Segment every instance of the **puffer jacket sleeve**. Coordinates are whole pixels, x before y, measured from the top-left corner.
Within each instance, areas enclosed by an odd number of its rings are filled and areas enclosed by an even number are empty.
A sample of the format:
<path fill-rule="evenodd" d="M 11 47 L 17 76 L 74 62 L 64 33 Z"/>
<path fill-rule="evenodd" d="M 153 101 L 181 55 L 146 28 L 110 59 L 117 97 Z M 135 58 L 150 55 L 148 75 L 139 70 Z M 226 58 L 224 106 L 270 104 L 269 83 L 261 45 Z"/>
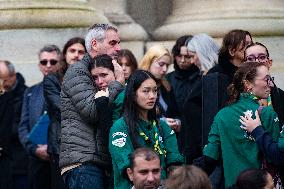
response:
<path fill-rule="evenodd" d="M 79 62 L 70 66 L 65 74 L 62 86 L 62 93 L 60 97 L 65 96 L 70 99 L 72 103 L 75 107 L 82 118 L 90 124 L 94 124 L 97 120 L 97 110 L 95 100 L 95 96 L 97 89 L 94 84 L 92 77 L 88 68 L 91 58 L 89 55 L 85 55 L 85 57 Z M 118 88 L 122 88 L 122 85 L 117 82 L 112 82 L 110 86 L 110 99 L 114 99 L 114 98 L 119 91 Z"/>
<path fill-rule="evenodd" d="M 96 110 L 95 99 L 94 97 L 97 90 L 93 84 L 91 76 L 89 70 L 88 72 L 87 64 L 89 63 L 82 61 L 70 66 L 65 75 L 64 78 L 62 86 L 62 92 L 63 94 L 64 92 L 64 97 L 69 98 L 79 114 L 84 120 L 92 124 L 94 124 L 96 120 Z M 60 95 L 63 96 L 62 94 Z"/>

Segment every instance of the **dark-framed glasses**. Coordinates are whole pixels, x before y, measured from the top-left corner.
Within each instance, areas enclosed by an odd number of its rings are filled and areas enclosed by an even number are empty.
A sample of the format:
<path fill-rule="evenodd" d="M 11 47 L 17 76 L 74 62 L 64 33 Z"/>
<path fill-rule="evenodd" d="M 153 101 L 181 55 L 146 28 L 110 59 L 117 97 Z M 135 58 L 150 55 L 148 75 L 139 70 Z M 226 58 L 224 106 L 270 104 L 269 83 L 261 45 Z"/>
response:
<path fill-rule="evenodd" d="M 264 54 L 261 54 L 257 56 L 251 55 L 250 55 L 246 57 L 246 61 L 255 62 L 257 59 L 259 63 L 260 62 L 266 62 L 268 60 L 268 56 Z"/>
<path fill-rule="evenodd" d="M 274 79 L 274 77 L 269 76 L 271 75 L 266 75 L 263 79 L 259 79 L 257 80 L 262 80 L 266 82 L 267 84 L 268 85 L 274 84 L 272 85 L 275 86 Z"/>
<path fill-rule="evenodd" d="M 43 59 L 45 60 L 41 60 L 40 63 L 41 65 L 46 66 L 48 63 L 49 61 L 50 65 L 56 65 L 58 62 L 58 60 L 53 59 L 49 60 Z"/>

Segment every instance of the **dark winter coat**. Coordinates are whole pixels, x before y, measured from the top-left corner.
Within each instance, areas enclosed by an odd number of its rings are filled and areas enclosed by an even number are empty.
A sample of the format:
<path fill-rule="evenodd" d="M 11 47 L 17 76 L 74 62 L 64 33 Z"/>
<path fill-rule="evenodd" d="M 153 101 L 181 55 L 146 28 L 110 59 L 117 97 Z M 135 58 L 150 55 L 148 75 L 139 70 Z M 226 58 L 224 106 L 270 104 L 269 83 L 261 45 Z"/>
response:
<path fill-rule="evenodd" d="M 200 71 L 196 66 L 192 66 L 189 70 L 182 70 L 178 68 L 176 68 L 176 70 L 166 75 L 167 80 L 168 80 L 171 85 L 175 98 L 179 112 L 182 113 L 185 100 L 188 95 L 188 93 L 191 93 L 193 87 L 200 78 Z"/>
<path fill-rule="evenodd" d="M 27 159 L 27 155 L 22 145 L 19 140 L 18 135 L 18 128 L 21 116 L 22 107 L 23 99 L 24 92 L 26 88 L 25 81 L 21 74 L 17 73 L 16 78 L 16 84 L 11 91 L 7 92 L 0 96 L 0 145 L 3 149 L 0 156 L 7 156 L 11 160 L 11 164 L 12 174 L 26 174 L 27 170 L 27 165 L 28 161 Z M 4 169 L 0 171 L 5 172 Z"/>
<path fill-rule="evenodd" d="M 45 77 L 43 81 L 44 95 L 46 101 L 48 113 L 50 120 L 50 124 L 48 128 L 48 147 L 47 152 L 51 154 L 51 153 L 54 154 L 59 155 L 60 140 L 61 132 L 61 115 L 60 108 L 61 104 L 60 97 L 61 85 L 60 78 L 59 74 L 55 73 L 51 73 Z"/>
<path fill-rule="evenodd" d="M 210 69 L 208 73 L 199 80 L 196 84 L 192 92 L 189 93 L 184 105 L 183 116 L 182 122 L 184 123 L 181 132 L 184 136 L 184 141 L 181 143 L 184 143 L 184 147 L 183 152 L 187 159 L 187 163 L 192 163 L 193 159 L 197 158 L 202 156 L 202 150 L 207 141 L 208 136 L 210 129 L 214 117 L 221 108 L 225 106 L 226 102 L 228 99 L 227 88 L 232 81 L 235 72 L 237 68 L 227 60 L 219 60 L 219 64 Z"/>
<path fill-rule="evenodd" d="M 21 121 L 18 130 L 19 134 L 19 138 L 21 142 L 28 154 L 35 157 L 35 153 L 37 146 L 37 144 L 33 144 L 30 140 L 29 142 L 28 136 L 30 132 L 37 122 L 45 109 L 44 107 L 45 103 L 43 92 L 43 83 L 41 82 L 25 90 L 23 103 L 21 117 Z"/>
<path fill-rule="evenodd" d="M 271 95 L 272 105 L 274 109 L 274 110 L 277 114 L 279 119 L 280 125 L 280 127 L 282 127 L 284 124 L 284 91 L 279 88 L 276 87 L 278 86 L 274 86 L 273 88 L 272 86 Z M 283 128 L 281 128 L 279 128 L 281 129 Z"/>
<path fill-rule="evenodd" d="M 160 117 L 175 118 L 180 119 L 180 113 L 177 107 L 176 100 L 175 101 L 174 91 L 172 89 L 169 91 L 167 91 L 165 87 L 161 86 L 160 89 L 160 94 L 167 105 L 167 109 L 165 110 L 160 103 L 158 103 L 159 109 L 159 115 Z"/>

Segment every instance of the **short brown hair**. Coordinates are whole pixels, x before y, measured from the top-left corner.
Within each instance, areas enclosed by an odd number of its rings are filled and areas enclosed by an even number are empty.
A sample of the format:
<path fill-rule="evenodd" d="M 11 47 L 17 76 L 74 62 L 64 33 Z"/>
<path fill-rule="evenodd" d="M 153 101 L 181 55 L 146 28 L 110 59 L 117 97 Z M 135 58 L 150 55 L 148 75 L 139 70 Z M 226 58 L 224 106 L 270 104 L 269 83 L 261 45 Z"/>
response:
<path fill-rule="evenodd" d="M 130 167 L 132 170 L 135 166 L 135 158 L 139 157 L 143 157 L 146 161 L 149 161 L 157 159 L 161 160 L 160 159 L 157 153 L 152 150 L 153 149 L 142 147 L 144 148 L 138 148 L 131 154 L 130 163 Z"/>
<path fill-rule="evenodd" d="M 212 188 L 211 183 L 207 175 L 204 171 L 197 167 L 193 165 L 184 165 L 179 167 L 172 171 L 169 177 L 166 181 L 166 188 L 169 189 L 177 189 L 175 188 L 184 189 L 210 189 Z"/>

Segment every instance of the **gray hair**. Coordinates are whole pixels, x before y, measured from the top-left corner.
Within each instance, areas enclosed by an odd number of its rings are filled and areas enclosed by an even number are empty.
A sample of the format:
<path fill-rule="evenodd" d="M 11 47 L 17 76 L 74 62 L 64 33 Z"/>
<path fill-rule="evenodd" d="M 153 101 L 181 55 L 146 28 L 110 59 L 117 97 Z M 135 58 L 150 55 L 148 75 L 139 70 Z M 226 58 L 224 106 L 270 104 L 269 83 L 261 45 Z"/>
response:
<path fill-rule="evenodd" d="M 200 34 L 196 35 L 188 42 L 187 46 L 188 50 L 195 52 L 196 52 L 200 62 L 201 66 L 200 70 L 203 71 L 207 71 L 215 65 L 218 64 L 218 55 L 220 47 L 219 46 L 214 40 L 214 39 L 206 34 Z"/>
<path fill-rule="evenodd" d="M 9 76 L 13 76 L 15 73 L 15 67 L 14 66 L 10 61 L 6 60 L 0 60 L 0 65 L 2 63 L 6 65 L 4 66 L 6 66 L 8 70 Z"/>
<path fill-rule="evenodd" d="M 62 57 L 62 54 L 59 48 L 55 45 L 46 45 L 42 48 L 41 48 L 38 54 L 39 58 L 40 56 L 43 52 L 48 52 L 50 53 L 55 51 L 59 57 L 60 61 Z"/>
<path fill-rule="evenodd" d="M 115 30 L 113 31 L 117 32 L 117 30 L 114 26 L 107 24 L 95 24 L 89 28 L 88 31 L 88 32 L 85 37 L 85 44 L 87 52 L 90 54 L 92 49 L 92 40 L 94 39 L 99 42 L 103 42 L 104 38 L 105 40 L 105 35 L 107 30 Z"/>

